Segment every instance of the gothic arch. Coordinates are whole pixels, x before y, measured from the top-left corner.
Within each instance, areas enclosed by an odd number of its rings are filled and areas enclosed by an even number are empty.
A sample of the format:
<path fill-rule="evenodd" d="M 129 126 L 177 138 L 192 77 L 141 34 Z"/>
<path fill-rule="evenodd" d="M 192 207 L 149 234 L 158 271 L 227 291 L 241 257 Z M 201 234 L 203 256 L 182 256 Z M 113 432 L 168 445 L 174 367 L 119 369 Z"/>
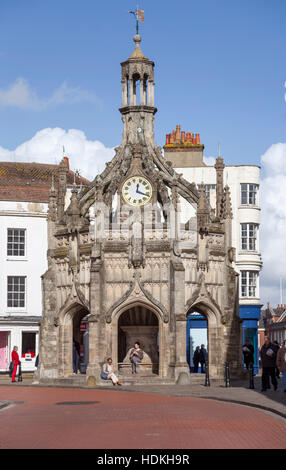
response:
<path fill-rule="evenodd" d="M 219 308 L 212 302 L 206 299 L 198 299 L 194 301 L 191 301 L 193 300 L 187 302 L 187 307 L 185 312 L 185 316 L 186 315 L 192 310 L 196 308 L 204 314 L 207 319 L 210 326 L 215 327 L 221 326 L 221 316 L 222 316 Z"/>
<path fill-rule="evenodd" d="M 141 282 L 135 279 L 130 283 L 130 286 L 123 296 L 114 303 L 109 309 L 106 313 L 106 322 L 110 324 L 113 320 L 115 313 L 122 308 L 125 308 L 125 305 L 134 302 L 140 302 L 146 304 L 146 307 L 150 309 L 150 310 L 155 309 L 159 316 L 161 320 L 165 323 L 169 323 L 169 314 L 166 308 L 156 299 L 148 291 L 142 284 Z M 136 295 L 131 295 L 134 293 Z"/>
<path fill-rule="evenodd" d="M 206 317 L 208 326 L 207 328 L 208 338 L 208 356 L 210 378 L 214 378 L 219 377 L 223 368 L 223 345 L 221 344 L 222 332 L 223 326 L 221 320 L 221 314 L 219 308 L 212 302 L 206 299 L 196 299 L 194 302 L 188 302 L 187 304 L 186 315 L 192 311 L 196 311 L 202 313 Z"/>
<path fill-rule="evenodd" d="M 119 318 L 128 310 L 134 307 L 140 306 L 146 308 L 150 312 L 154 314 L 157 319 L 158 323 L 159 343 L 159 350 L 164 351 L 164 336 L 163 332 L 164 328 L 164 314 L 159 308 L 148 301 L 149 300 L 139 299 L 133 299 L 117 307 L 113 312 L 111 319 L 112 341 L 112 355 L 113 363 L 117 365 L 118 363 L 118 326 Z M 161 357 L 159 363 L 159 376 L 162 376 L 163 366 L 163 362 Z"/>
<path fill-rule="evenodd" d="M 59 358 L 59 364 L 61 365 L 60 374 L 62 376 L 67 376 L 72 374 L 72 357 L 73 337 L 73 333 L 74 321 L 77 315 L 86 316 L 90 314 L 88 309 L 86 305 L 79 301 L 79 299 L 72 301 L 72 302 L 68 299 L 64 306 L 62 308 L 59 314 L 59 343 L 61 346 L 58 352 Z"/>

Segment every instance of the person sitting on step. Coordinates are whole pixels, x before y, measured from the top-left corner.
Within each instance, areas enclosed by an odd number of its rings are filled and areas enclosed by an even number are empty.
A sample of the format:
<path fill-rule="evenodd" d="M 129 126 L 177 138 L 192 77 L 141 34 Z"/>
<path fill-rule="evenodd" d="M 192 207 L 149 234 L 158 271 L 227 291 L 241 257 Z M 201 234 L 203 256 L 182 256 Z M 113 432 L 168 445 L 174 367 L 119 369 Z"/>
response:
<path fill-rule="evenodd" d="M 117 377 L 113 371 L 112 360 L 110 357 L 106 360 L 108 361 L 103 365 L 101 373 L 101 378 L 104 380 L 111 380 L 113 384 L 113 386 L 120 386 L 122 385 L 118 378 Z"/>
<path fill-rule="evenodd" d="M 140 348 L 140 344 L 141 343 L 137 342 L 134 344 L 134 348 L 131 350 L 130 355 L 130 359 L 132 367 L 132 374 L 136 373 L 136 367 L 137 363 L 141 363 L 141 362 L 143 358 L 143 352 Z"/>

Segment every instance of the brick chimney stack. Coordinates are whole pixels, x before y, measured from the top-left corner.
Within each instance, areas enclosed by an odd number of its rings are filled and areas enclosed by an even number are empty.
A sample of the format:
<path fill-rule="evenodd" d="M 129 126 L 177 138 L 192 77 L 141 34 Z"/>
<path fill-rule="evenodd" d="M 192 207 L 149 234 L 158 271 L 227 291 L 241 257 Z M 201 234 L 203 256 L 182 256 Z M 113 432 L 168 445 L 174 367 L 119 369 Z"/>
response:
<path fill-rule="evenodd" d="M 171 161 L 174 168 L 181 168 L 198 166 L 200 167 L 206 166 L 203 160 L 203 153 L 204 145 L 200 141 L 200 134 L 196 133 L 181 131 L 181 127 L 178 123 L 175 130 L 168 134 L 166 134 L 166 142 L 164 148 L 165 155 L 165 159 Z"/>

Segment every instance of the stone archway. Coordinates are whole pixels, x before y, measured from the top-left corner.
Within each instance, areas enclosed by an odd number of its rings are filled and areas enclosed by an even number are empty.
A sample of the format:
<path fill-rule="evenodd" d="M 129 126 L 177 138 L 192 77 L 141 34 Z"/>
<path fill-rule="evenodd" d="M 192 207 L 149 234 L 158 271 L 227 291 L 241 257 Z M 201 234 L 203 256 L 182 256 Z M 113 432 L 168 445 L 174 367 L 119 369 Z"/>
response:
<path fill-rule="evenodd" d="M 163 349 L 163 321 L 159 312 L 148 304 L 138 302 L 127 305 L 114 313 L 112 330 L 113 346 L 113 362 L 118 365 L 118 371 L 128 375 L 131 371 L 131 365 L 129 359 L 129 350 L 133 347 L 135 342 L 139 341 L 140 345 L 144 352 L 144 356 L 140 370 L 143 374 L 155 374 L 161 376 L 163 364 L 160 358 L 160 353 Z"/>
<path fill-rule="evenodd" d="M 205 366 L 202 366 L 201 361 L 199 363 L 198 360 L 202 358 L 197 356 L 194 362 L 195 352 L 197 348 L 201 348 L 202 344 L 208 352 L 208 324 L 207 317 L 200 311 L 196 308 L 190 310 L 187 315 L 187 361 L 189 365 L 191 373 L 203 373 L 205 370 Z"/>
<path fill-rule="evenodd" d="M 223 343 L 222 328 L 221 320 L 219 312 L 212 306 L 206 302 L 202 301 L 192 304 L 188 309 L 186 314 L 187 316 L 195 312 L 199 314 L 206 319 L 207 323 L 207 341 L 208 357 L 209 369 L 210 377 L 217 378 L 221 377 L 224 369 L 223 358 L 224 347 Z"/>
<path fill-rule="evenodd" d="M 73 341 L 74 339 L 79 343 L 80 351 L 81 353 L 83 347 L 88 348 L 88 342 L 84 341 L 84 334 L 80 330 L 80 326 L 83 319 L 89 315 L 89 312 L 86 307 L 79 303 L 75 303 L 66 311 L 62 312 L 61 316 L 62 320 L 60 324 L 60 345 L 59 352 L 60 376 L 67 377 L 73 373 Z"/>
<path fill-rule="evenodd" d="M 158 337 L 159 331 L 159 324 L 157 316 L 152 311 L 141 305 L 137 305 L 124 311 L 119 318 L 118 323 L 118 357 L 119 371 L 130 371 L 130 366 L 129 355 L 130 349 L 134 347 L 134 342 L 140 342 L 140 346 L 144 353 L 142 364 L 140 368 L 146 372 L 158 373 L 159 367 Z"/>

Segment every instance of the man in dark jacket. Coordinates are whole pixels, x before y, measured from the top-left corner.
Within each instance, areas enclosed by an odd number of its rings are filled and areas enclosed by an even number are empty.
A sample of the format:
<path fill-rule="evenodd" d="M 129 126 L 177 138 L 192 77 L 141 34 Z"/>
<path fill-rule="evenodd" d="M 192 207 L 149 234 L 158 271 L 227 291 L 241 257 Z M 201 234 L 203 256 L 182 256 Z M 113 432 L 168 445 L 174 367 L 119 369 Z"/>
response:
<path fill-rule="evenodd" d="M 205 365 L 207 357 L 207 350 L 205 348 L 204 344 L 201 345 L 200 354 L 200 361 L 199 361 L 201 365 L 201 373 L 205 373 Z"/>
<path fill-rule="evenodd" d="M 245 341 L 245 344 L 244 344 L 242 349 L 244 358 L 244 362 L 246 366 L 247 369 L 249 369 L 249 364 L 254 363 L 254 348 L 252 344 L 251 345 L 250 340 L 248 337 Z"/>
<path fill-rule="evenodd" d="M 200 348 L 201 347 L 197 346 L 193 356 L 194 369 L 194 373 L 198 373 L 198 367 L 200 360 Z"/>
<path fill-rule="evenodd" d="M 262 364 L 262 390 L 263 392 L 267 390 L 267 385 L 269 382 L 269 376 L 271 377 L 271 381 L 275 391 L 277 390 L 277 381 L 275 373 L 276 360 L 276 356 L 277 350 L 276 346 L 271 343 L 269 338 L 266 335 L 265 341 L 260 351 L 260 355 Z"/>

